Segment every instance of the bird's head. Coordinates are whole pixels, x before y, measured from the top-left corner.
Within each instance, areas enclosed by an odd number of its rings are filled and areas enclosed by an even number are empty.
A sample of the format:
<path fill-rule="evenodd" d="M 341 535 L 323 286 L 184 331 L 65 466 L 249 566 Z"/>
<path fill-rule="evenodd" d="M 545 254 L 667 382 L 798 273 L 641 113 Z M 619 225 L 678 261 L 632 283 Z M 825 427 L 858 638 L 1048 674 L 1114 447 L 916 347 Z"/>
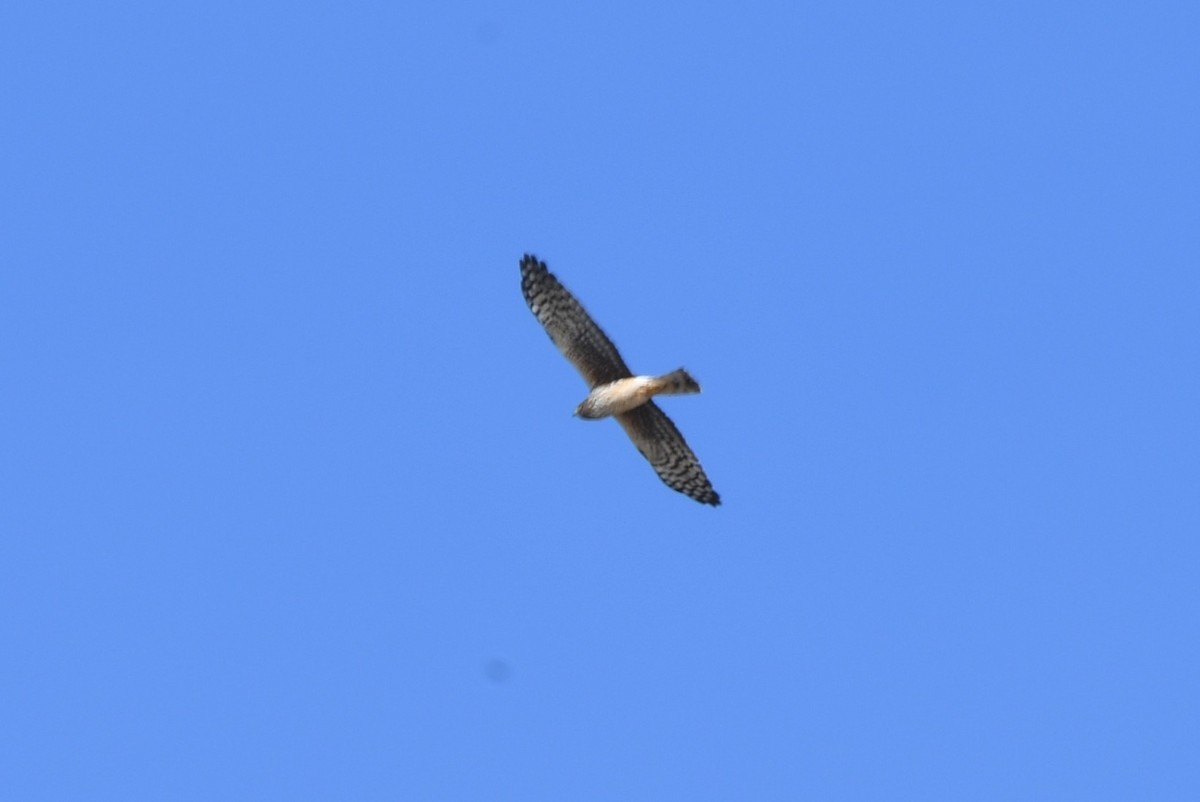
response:
<path fill-rule="evenodd" d="M 576 417 L 587 419 L 594 419 L 598 417 L 590 397 L 579 404 L 572 413 Z"/>

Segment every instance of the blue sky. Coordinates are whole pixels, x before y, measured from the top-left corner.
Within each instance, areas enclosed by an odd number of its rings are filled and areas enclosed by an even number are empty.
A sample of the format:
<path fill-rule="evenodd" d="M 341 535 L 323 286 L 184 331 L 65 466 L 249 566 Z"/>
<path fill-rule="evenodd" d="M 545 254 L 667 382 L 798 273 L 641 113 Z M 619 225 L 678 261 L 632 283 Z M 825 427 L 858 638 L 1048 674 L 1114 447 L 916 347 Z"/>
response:
<path fill-rule="evenodd" d="M 0 15 L 0 352 L 4 373 L 0 531 L 0 785 L 12 799 L 411 799 L 415 800 L 1184 799 L 1200 795 L 1200 648 L 1197 643 L 1200 506 L 1200 113 L 1195 3 L 606 3 L 65 3 L 11 4 Z M 526 250 L 545 258 L 642 373 L 687 366 L 706 391 L 662 402 L 700 457 L 725 504 L 708 509 L 664 488 L 615 424 L 570 417 L 587 390 L 523 305 L 517 263 Z"/>

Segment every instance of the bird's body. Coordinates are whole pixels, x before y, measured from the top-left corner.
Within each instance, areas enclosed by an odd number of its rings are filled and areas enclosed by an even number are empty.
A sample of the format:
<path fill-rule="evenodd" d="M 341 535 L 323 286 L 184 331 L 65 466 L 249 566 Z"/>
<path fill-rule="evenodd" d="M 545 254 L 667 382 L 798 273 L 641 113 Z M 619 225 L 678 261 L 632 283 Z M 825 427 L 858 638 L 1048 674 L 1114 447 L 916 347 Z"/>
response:
<path fill-rule="evenodd" d="M 659 376 L 633 376 L 611 341 L 577 301 L 537 257 L 527 255 L 521 260 L 522 290 L 529 307 L 559 349 L 582 374 L 590 389 L 589 395 L 576 409 L 576 416 L 592 419 L 614 416 L 666 485 L 700 502 L 717 506 L 720 500 L 694 454 L 672 422 L 651 399 L 656 395 L 699 393 L 700 385 L 683 369 Z"/>
<path fill-rule="evenodd" d="M 588 419 L 598 419 L 627 412 L 647 402 L 655 395 L 700 393 L 700 386 L 685 370 L 680 369 L 664 376 L 633 376 L 596 386 L 576 409 L 576 416 Z"/>

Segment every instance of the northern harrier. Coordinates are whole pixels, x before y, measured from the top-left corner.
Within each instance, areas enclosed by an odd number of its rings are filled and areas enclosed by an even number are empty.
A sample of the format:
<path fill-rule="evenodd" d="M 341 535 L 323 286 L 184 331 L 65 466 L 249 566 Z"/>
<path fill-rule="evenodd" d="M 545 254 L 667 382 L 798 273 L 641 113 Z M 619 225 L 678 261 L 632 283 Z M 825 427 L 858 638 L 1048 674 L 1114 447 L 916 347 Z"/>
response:
<path fill-rule="evenodd" d="M 559 349 L 583 376 L 590 389 L 589 396 L 574 410 L 577 416 L 590 420 L 614 415 L 639 450 L 669 487 L 705 504 L 718 505 L 720 500 L 695 456 L 674 424 L 651 399 L 655 395 L 700 393 L 700 385 L 683 369 L 659 376 L 633 376 L 613 344 L 579 303 L 548 270 L 545 263 L 530 254 L 521 259 L 522 290 L 529 307 Z"/>

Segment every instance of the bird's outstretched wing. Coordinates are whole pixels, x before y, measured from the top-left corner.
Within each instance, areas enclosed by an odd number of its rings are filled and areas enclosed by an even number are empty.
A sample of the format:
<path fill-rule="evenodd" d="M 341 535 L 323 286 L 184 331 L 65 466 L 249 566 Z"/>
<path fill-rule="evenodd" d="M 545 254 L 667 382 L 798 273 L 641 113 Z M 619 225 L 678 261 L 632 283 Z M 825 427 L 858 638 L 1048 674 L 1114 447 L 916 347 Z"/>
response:
<path fill-rule="evenodd" d="M 616 417 L 637 448 L 649 462 L 665 484 L 699 502 L 716 506 L 720 505 L 720 499 L 703 470 L 697 458 L 671 420 L 654 402 L 650 401 Z"/>
<path fill-rule="evenodd" d="M 623 378 L 629 377 L 631 373 L 614 345 L 577 300 L 548 270 L 545 263 L 530 254 L 521 259 L 522 292 L 531 310 L 559 349 L 583 376 L 591 388 Z"/>

